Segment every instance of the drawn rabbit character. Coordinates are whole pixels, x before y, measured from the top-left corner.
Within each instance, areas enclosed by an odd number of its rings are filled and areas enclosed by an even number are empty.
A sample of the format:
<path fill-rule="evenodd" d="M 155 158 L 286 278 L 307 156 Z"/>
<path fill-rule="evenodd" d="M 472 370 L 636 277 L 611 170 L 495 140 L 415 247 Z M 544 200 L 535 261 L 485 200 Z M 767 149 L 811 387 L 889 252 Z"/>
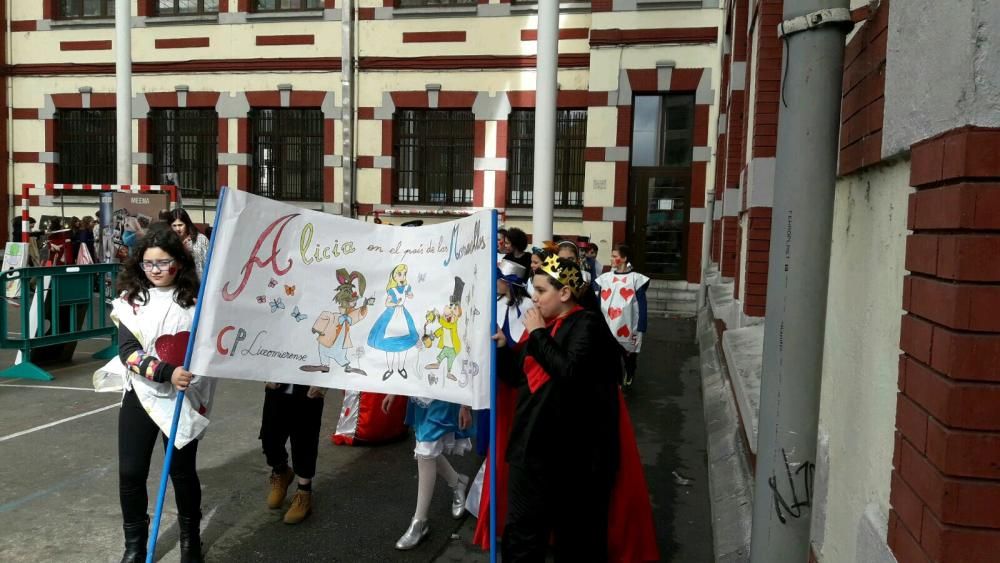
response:
<path fill-rule="evenodd" d="M 429 370 L 437 370 L 443 360 L 447 360 L 447 378 L 458 382 L 457 377 L 453 375 L 452 370 L 455 359 L 461 351 L 462 343 L 459 337 L 458 324 L 459 319 L 462 315 L 461 299 L 465 284 L 460 278 L 455 277 L 454 291 L 442 313 L 434 315 L 440 327 L 434 332 L 432 337 L 424 339 L 425 346 L 429 347 L 431 339 L 438 339 L 439 353 L 435 362 L 424 367 Z"/>
<path fill-rule="evenodd" d="M 354 347 L 350 335 L 350 329 L 367 316 L 369 306 L 374 304 L 374 298 L 367 298 L 360 307 L 356 307 L 365 290 L 366 282 L 364 275 L 356 271 L 348 273 L 346 269 L 340 268 L 336 273 L 338 283 L 333 300 L 338 306 L 338 312 L 322 311 L 310 331 L 317 335 L 318 348 L 320 361 L 319 365 L 302 365 L 300 370 L 310 372 L 329 372 L 331 359 L 344 369 L 345 373 L 367 374 L 363 369 L 349 366 L 352 355 L 348 352 Z"/>

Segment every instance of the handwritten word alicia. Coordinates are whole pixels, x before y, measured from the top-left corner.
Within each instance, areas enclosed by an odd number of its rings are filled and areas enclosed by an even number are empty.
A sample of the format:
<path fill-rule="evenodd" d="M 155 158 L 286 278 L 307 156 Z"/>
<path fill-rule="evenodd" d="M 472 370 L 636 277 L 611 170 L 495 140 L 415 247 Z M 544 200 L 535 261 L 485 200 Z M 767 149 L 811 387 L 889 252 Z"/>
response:
<path fill-rule="evenodd" d="M 301 232 L 299 249 L 303 264 L 308 265 L 328 260 L 343 255 L 351 254 L 355 252 L 354 242 L 348 241 L 341 242 L 336 239 L 332 245 L 323 246 L 317 243 L 310 255 L 310 251 L 314 234 L 314 228 L 311 223 L 307 223 Z"/>
<path fill-rule="evenodd" d="M 255 267 L 263 268 L 270 265 L 276 275 L 281 276 L 288 272 L 293 266 L 292 260 L 288 259 L 287 265 L 282 269 L 277 263 L 277 257 L 281 251 L 279 245 L 282 234 L 290 221 L 300 214 L 296 213 L 283 216 L 271 223 L 259 236 L 242 270 L 242 277 L 238 286 L 235 291 L 229 291 L 230 281 L 223 286 L 222 295 L 224 300 L 231 301 L 237 298 L 245 288 Z M 265 243 L 271 238 L 270 255 L 262 261 L 258 254 Z"/>

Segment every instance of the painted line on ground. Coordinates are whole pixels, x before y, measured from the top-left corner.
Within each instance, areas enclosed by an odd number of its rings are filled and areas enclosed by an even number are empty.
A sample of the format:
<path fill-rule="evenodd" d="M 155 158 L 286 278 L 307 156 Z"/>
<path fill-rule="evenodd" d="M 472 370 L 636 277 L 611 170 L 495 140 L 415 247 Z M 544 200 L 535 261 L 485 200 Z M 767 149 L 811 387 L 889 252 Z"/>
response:
<path fill-rule="evenodd" d="M 32 501 L 52 494 L 83 481 L 102 476 L 110 470 L 110 466 L 95 468 L 76 476 L 60 482 L 50 487 L 36 492 L 16 500 L 5 503 L 0 505 L 0 513 L 7 512 L 16 509 L 25 504 Z"/>
<path fill-rule="evenodd" d="M 9 435 L 0 437 L 0 442 L 2 442 L 48 428 L 94 414 L 109 410 L 120 406 L 119 401 L 114 404 L 110 405 L 59 420 Z"/>
<path fill-rule="evenodd" d="M 12 387 L 13 388 L 22 388 L 45 389 L 69 390 L 82 391 L 95 392 L 92 387 L 79 387 L 57 386 L 35 385 L 10 384 L 0 383 L 0 388 Z"/>

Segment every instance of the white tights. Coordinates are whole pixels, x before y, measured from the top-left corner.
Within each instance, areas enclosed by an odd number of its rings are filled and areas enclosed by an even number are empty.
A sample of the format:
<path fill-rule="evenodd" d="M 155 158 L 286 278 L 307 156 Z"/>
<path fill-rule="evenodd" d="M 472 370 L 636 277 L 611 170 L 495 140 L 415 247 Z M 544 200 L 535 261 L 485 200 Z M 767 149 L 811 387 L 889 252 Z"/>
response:
<path fill-rule="evenodd" d="M 418 490 L 416 508 L 413 519 L 426 520 L 438 473 L 443 477 L 448 485 L 453 488 L 459 484 L 459 476 L 443 453 L 435 458 L 417 457 L 418 475 Z"/>

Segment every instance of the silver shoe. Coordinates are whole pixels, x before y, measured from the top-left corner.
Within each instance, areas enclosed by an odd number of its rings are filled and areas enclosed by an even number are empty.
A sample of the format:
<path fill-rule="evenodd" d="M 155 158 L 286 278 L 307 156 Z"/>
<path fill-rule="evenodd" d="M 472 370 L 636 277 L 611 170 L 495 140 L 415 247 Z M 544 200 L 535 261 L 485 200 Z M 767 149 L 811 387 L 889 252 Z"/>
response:
<path fill-rule="evenodd" d="M 425 539 L 429 532 L 428 520 L 423 520 L 413 519 L 408 529 L 399 539 L 395 544 L 395 548 L 399 550 L 409 550 L 414 548 L 418 545 Z"/>
<path fill-rule="evenodd" d="M 453 499 L 451 507 L 451 514 L 454 519 L 460 519 L 464 515 L 466 508 L 466 500 L 469 481 L 469 477 L 464 475 L 459 475 L 458 479 L 459 481 L 457 485 L 452 489 L 453 493 Z"/>

